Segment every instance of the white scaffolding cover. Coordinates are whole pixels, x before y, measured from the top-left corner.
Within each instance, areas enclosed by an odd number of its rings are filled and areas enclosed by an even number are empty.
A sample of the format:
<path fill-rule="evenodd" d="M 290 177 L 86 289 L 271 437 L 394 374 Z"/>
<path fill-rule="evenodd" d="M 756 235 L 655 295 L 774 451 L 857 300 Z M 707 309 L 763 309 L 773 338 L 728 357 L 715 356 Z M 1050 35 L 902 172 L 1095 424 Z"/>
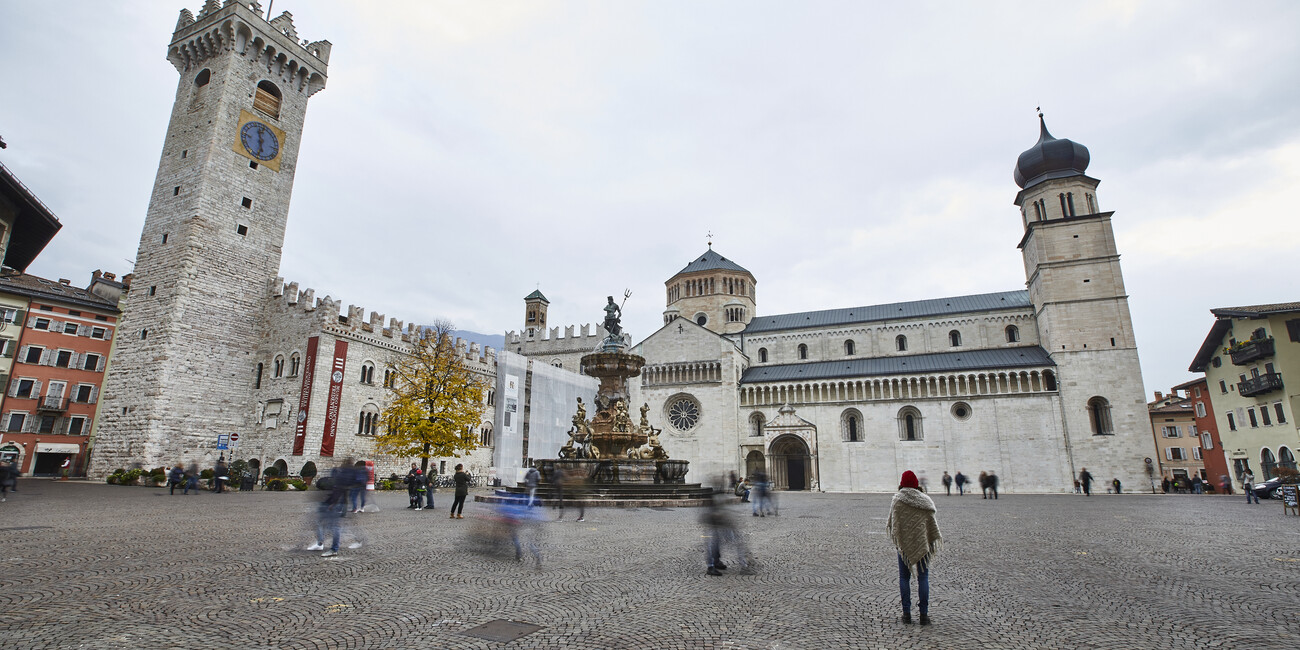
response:
<path fill-rule="evenodd" d="M 582 397 L 589 409 L 599 384 L 597 379 L 538 362 L 531 365 L 533 375 L 529 397 L 529 456 L 533 458 L 555 458 L 567 439 L 572 417 L 576 410 L 576 398 Z M 529 368 L 529 358 L 504 350 L 497 355 L 496 420 L 498 427 L 493 458 L 497 476 L 507 485 L 523 479 L 523 423 L 526 375 Z"/>

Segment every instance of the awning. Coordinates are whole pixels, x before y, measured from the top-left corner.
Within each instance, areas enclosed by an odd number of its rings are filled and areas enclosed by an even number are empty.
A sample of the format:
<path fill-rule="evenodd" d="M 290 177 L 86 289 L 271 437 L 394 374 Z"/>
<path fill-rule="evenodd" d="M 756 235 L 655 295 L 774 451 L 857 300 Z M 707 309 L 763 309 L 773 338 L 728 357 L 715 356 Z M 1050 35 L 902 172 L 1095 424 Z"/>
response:
<path fill-rule="evenodd" d="M 81 445 L 69 443 L 37 443 L 36 453 L 70 453 L 75 454 L 81 451 Z"/>

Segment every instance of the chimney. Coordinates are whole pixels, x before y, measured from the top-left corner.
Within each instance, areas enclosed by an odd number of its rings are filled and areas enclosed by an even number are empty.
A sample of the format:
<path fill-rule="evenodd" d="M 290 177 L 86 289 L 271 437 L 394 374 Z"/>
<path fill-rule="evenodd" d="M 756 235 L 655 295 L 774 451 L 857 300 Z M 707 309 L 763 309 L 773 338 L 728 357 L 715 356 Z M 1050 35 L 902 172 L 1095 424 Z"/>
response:
<path fill-rule="evenodd" d="M 60 277 L 59 282 L 62 285 L 70 286 L 71 283 L 69 279 L 61 278 Z"/>
<path fill-rule="evenodd" d="M 102 271 L 100 270 L 95 270 L 92 274 L 92 285 L 95 280 L 101 279 L 102 275 Z"/>
<path fill-rule="evenodd" d="M 133 273 L 128 273 L 122 277 L 121 282 L 124 285 L 129 288 L 131 284 L 131 281 L 133 277 Z"/>
<path fill-rule="evenodd" d="M 113 273 L 111 273 L 106 272 L 103 274 L 103 278 L 110 281 L 114 281 L 116 279 L 116 275 Z"/>
<path fill-rule="evenodd" d="M 1159 402 L 1163 400 L 1163 395 L 1161 391 L 1154 391 L 1155 401 Z"/>

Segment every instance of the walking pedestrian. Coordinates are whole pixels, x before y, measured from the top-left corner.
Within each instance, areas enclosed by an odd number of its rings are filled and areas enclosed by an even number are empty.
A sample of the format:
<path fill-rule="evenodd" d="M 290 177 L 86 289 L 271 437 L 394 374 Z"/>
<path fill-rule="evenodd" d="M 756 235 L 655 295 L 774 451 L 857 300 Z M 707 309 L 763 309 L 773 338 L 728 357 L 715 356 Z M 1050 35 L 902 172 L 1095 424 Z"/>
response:
<path fill-rule="evenodd" d="M 1229 477 L 1226 473 L 1220 476 L 1220 488 L 1223 494 L 1228 495 L 1232 495 L 1232 485 Z"/>
<path fill-rule="evenodd" d="M 525 485 L 528 489 L 528 506 L 532 507 L 540 505 L 536 497 L 537 490 L 540 482 L 540 473 L 536 467 L 532 466 L 528 470 L 525 475 L 524 481 Z"/>
<path fill-rule="evenodd" d="M 216 493 L 223 493 L 225 484 L 229 479 L 227 466 L 223 457 L 218 460 L 213 472 L 213 477 Z"/>
<path fill-rule="evenodd" d="M 409 502 L 408 509 L 416 509 L 421 505 L 417 500 L 416 477 L 421 474 L 417 464 L 412 462 L 411 467 L 403 481 L 407 485 Z"/>
<path fill-rule="evenodd" d="M 1203 494 L 1203 482 L 1199 474 L 1193 476 L 1192 481 L 1192 490 L 1194 494 Z"/>
<path fill-rule="evenodd" d="M 456 519 L 464 519 L 462 514 L 465 501 L 467 497 L 470 480 L 470 476 L 463 468 L 463 464 L 457 464 L 455 467 L 455 473 L 453 477 L 455 488 L 453 504 L 451 506 L 449 518 Z"/>
<path fill-rule="evenodd" d="M 170 469 L 168 475 L 169 495 L 174 495 L 174 491 L 178 486 L 182 488 L 184 496 L 185 492 L 184 483 L 184 471 L 179 462 Z"/>
<path fill-rule="evenodd" d="M 1161 485 L 1162 493 L 1168 494 L 1171 486 L 1169 478 L 1166 477 L 1162 479 Z"/>
<path fill-rule="evenodd" d="M 1074 479 L 1074 491 L 1077 495 L 1082 493 L 1082 489 L 1080 481 L 1078 479 Z"/>
<path fill-rule="evenodd" d="M 727 569 L 728 565 L 722 561 L 721 552 L 724 545 L 733 546 L 740 566 L 743 570 L 748 568 L 748 555 L 742 539 L 731 518 L 715 495 L 708 498 L 701 514 L 701 522 L 704 526 L 708 541 L 706 545 L 706 575 L 721 576 L 721 571 Z"/>
<path fill-rule="evenodd" d="M 1114 490 L 1115 494 L 1121 494 L 1121 481 L 1117 478 L 1113 478 L 1112 483 Z"/>
<path fill-rule="evenodd" d="M 569 469 L 557 467 L 553 473 L 557 490 L 559 513 L 556 521 L 563 521 L 566 497 L 575 500 L 579 511 L 576 521 L 581 522 L 585 520 L 585 484 L 586 478 L 583 474 L 581 469 L 576 467 Z"/>
<path fill-rule="evenodd" d="M 978 480 L 982 493 L 982 498 L 987 499 L 988 497 L 988 476 L 987 472 L 982 471 L 978 476 Z"/>
<path fill-rule="evenodd" d="M 346 490 L 339 481 L 335 481 L 332 489 L 328 491 L 318 505 L 316 528 L 316 542 L 307 547 L 309 551 L 324 550 L 321 557 L 331 557 L 338 554 L 342 530 L 342 519 L 346 505 Z M 331 544 L 329 549 L 325 550 L 325 539 L 328 532 L 331 538 Z"/>
<path fill-rule="evenodd" d="M 1247 497 L 1246 501 L 1249 505 L 1253 496 L 1254 499 L 1254 503 L 1259 505 L 1259 499 L 1257 494 L 1254 489 L 1254 475 L 1250 469 L 1246 469 L 1242 477 L 1243 490 Z"/>
<path fill-rule="evenodd" d="M 954 480 L 959 492 L 959 496 L 964 496 L 964 487 L 968 481 L 967 477 L 960 471 L 957 471 Z"/>
<path fill-rule="evenodd" d="M 999 479 L 994 472 L 990 471 L 987 476 L 989 489 L 993 499 L 998 499 L 998 487 Z"/>
<path fill-rule="evenodd" d="M 928 615 L 929 595 L 929 569 L 934 556 L 941 550 L 942 536 L 935 517 L 936 507 L 931 498 L 919 490 L 919 483 L 915 474 L 909 470 L 902 474 L 898 492 L 893 498 L 887 525 L 887 532 L 897 551 L 899 574 L 899 583 L 904 623 L 911 623 L 911 576 L 916 576 L 920 625 L 927 625 L 931 622 Z"/>
<path fill-rule="evenodd" d="M 16 479 L 19 473 L 15 461 L 10 458 L 0 462 L 0 502 L 7 501 L 7 493 L 11 491 L 16 492 Z"/>
<path fill-rule="evenodd" d="M 369 470 L 362 464 L 354 463 L 352 457 L 347 457 L 345 468 L 349 484 L 349 500 L 350 508 L 353 513 L 362 513 L 367 505 L 367 485 L 369 481 Z"/>
<path fill-rule="evenodd" d="M 757 470 L 754 476 L 754 488 L 753 511 L 754 516 L 764 517 L 770 514 L 774 516 L 778 513 L 774 507 L 771 496 L 771 484 L 769 476 L 763 470 Z"/>
<path fill-rule="evenodd" d="M 1085 496 L 1091 496 L 1091 485 L 1093 478 L 1091 474 L 1087 471 L 1086 466 L 1080 470 L 1079 479 Z"/>
<path fill-rule="evenodd" d="M 952 478 L 947 471 L 944 471 L 942 479 L 941 479 L 944 487 L 946 495 L 951 495 L 951 487 L 953 482 Z"/>
<path fill-rule="evenodd" d="M 199 492 L 200 471 L 196 462 L 191 462 L 186 471 L 186 486 L 183 491 L 183 495 L 188 495 L 190 490 L 193 490 L 196 496 Z"/>

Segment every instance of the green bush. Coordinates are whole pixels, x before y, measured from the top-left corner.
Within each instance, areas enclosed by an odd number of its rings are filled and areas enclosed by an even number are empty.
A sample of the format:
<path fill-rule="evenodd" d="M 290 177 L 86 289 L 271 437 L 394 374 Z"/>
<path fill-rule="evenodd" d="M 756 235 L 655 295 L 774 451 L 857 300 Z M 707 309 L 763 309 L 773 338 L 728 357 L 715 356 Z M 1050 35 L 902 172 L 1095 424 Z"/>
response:
<path fill-rule="evenodd" d="M 268 478 L 274 478 L 279 476 L 279 472 L 278 468 L 274 466 L 270 466 L 264 470 L 263 475 Z"/>
<path fill-rule="evenodd" d="M 200 478 L 204 480 L 211 480 L 214 475 L 212 469 L 203 469 L 200 473 Z"/>
<path fill-rule="evenodd" d="M 107 484 L 114 485 L 118 483 L 120 475 L 116 474 L 110 474 L 106 479 Z"/>
<path fill-rule="evenodd" d="M 229 478 L 232 485 L 238 486 L 244 477 L 250 475 L 250 468 L 248 463 L 243 460 L 237 460 L 230 464 L 228 471 Z"/>
<path fill-rule="evenodd" d="M 297 490 L 303 491 L 307 489 L 307 485 L 305 481 L 298 479 L 291 479 L 287 482 L 291 485 Z"/>
<path fill-rule="evenodd" d="M 302 468 L 299 473 L 302 478 L 309 479 L 317 476 L 317 468 L 314 462 L 309 461 Z"/>
<path fill-rule="evenodd" d="M 287 487 L 285 479 L 273 478 L 266 482 L 265 489 L 271 491 L 285 491 Z"/>

